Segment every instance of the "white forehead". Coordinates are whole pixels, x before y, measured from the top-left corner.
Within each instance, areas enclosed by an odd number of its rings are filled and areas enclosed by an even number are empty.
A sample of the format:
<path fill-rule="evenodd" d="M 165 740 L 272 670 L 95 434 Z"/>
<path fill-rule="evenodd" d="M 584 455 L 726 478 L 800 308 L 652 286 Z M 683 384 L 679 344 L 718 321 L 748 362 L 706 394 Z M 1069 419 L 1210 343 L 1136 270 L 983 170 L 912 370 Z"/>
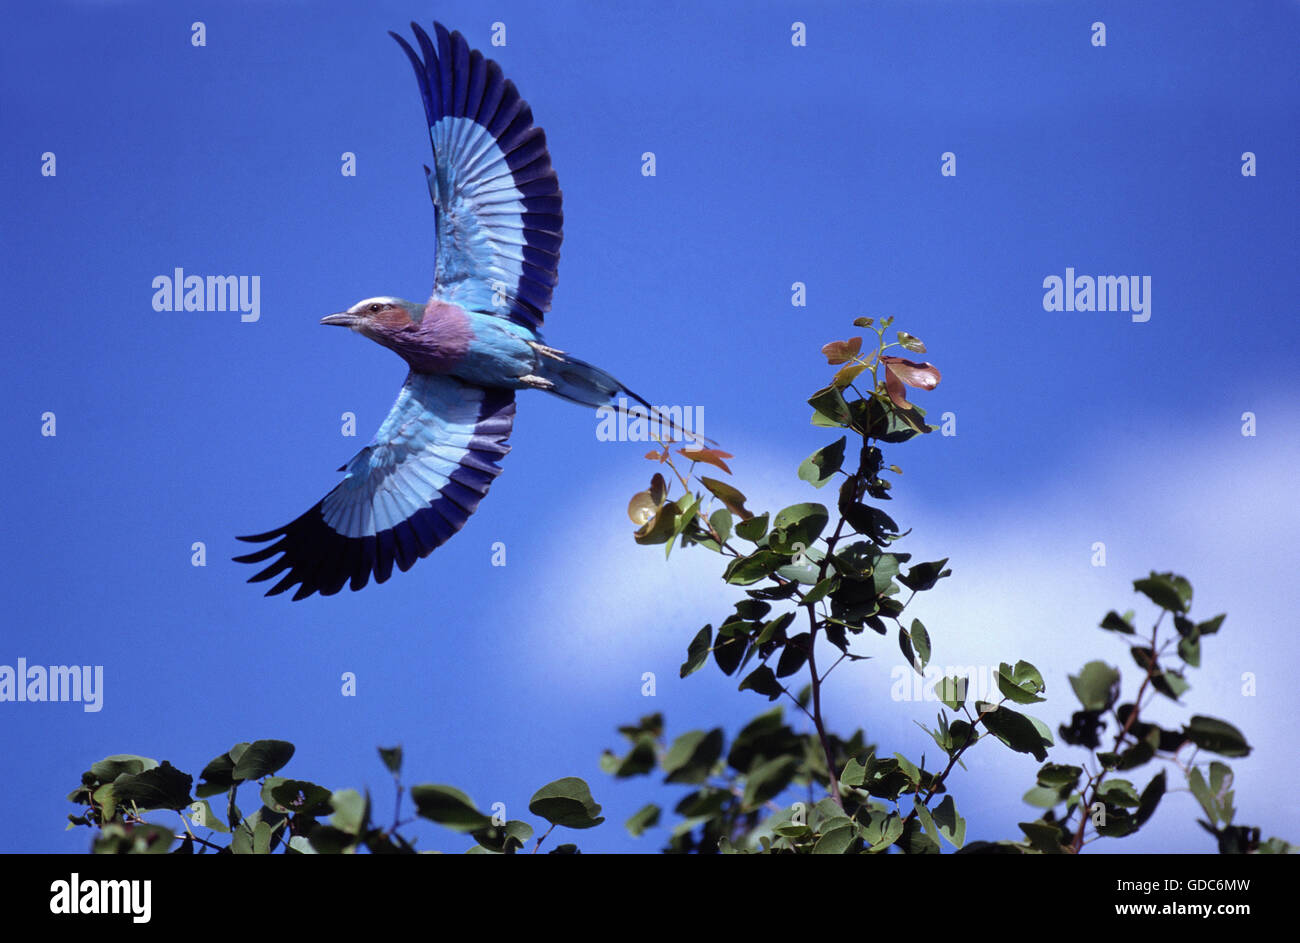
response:
<path fill-rule="evenodd" d="M 347 313 L 359 313 L 364 309 L 373 304 L 390 305 L 396 305 L 400 306 L 404 304 L 403 300 L 398 298 L 387 296 L 378 296 L 361 300 L 352 306 Z"/>

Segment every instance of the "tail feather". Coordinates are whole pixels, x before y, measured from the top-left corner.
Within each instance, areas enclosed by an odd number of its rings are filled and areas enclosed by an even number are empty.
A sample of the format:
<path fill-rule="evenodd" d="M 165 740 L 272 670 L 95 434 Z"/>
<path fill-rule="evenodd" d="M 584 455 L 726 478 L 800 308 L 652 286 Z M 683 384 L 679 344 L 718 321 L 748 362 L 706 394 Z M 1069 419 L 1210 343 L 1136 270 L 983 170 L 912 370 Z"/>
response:
<path fill-rule="evenodd" d="M 648 421 L 662 431 L 661 438 L 677 441 L 713 441 L 684 426 L 663 408 L 652 406 L 647 400 L 629 389 L 606 371 L 566 354 L 559 358 L 546 357 L 538 364 L 541 377 L 553 384 L 547 391 L 573 403 L 597 408 L 602 407 L 622 408 L 620 398 L 627 397 L 643 408 Z"/>

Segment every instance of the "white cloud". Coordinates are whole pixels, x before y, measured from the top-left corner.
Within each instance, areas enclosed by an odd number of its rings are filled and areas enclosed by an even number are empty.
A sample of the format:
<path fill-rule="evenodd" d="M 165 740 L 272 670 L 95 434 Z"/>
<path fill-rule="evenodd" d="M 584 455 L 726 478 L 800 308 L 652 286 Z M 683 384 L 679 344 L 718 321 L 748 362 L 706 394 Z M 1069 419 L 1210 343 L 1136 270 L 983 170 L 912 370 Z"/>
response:
<path fill-rule="evenodd" d="M 1137 608 L 1140 626 L 1148 626 L 1156 611 L 1132 590 L 1131 581 L 1151 569 L 1180 571 L 1195 585 L 1194 617 L 1228 613 L 1223 630 L 1204 642 L 1204 668 L 1187 670 L 1192 686 L 1181 706 L 1159 699 L 1147 717 L 1174 727 L 1196 712 L 1221 717 L 1241 727 L 1256 750 L 1249 759 L 1229 761 L 1237 775 L 1238 820 L 1293 840 L 1300 839 L 1300 810 L 1275 789 L 1296 774 L 1288 674 L 1300 657 L 1295 631 L 1296 590 L 1294 541 L 1300 530 L 1300 503 L 1295 498 L 1300 446 L 1279 436 L 1234 441 L 1208 435 L 1147 435 L 1093 449 L 1034 495 L 993 500 L 973 495 L 964 512 L 941 512 L 908 501 L 898 519 L 915 532 L 900 545 L 921 560 L 948 556 L 955 574 L 912 604 L 907 613 L 925 621 L 935 642 L 934 661 L 942 665 L 976 665 L 1027 659 L 1043 670 L 1050 700 L 1031 711 L 1053 727 L 1077 707 L 1066 676 L 1097 657 L 1121 668 L 1129 698 L 1139 676 L 1123 638 L 1095 628 L 1107 609 Z M 721 560 L 700 548 L 677 552 L 664 564 L 661 548 L 636 546 L 630 530 L 606 526 L 639 486 L 628 480 L 596 482 L 583 499 L 588 511 L 549 549 L 550 571 L 534 573 L 535 586 L 569 586 L 548 616 L 566 626 L 566 645 L 538 644 L 560 670 L 582 673 L 592 688 L 620 684 L 648 663 L 677 665 L 692 634 L 707 621 L 715 624 L 741 594 L 720 582 Z M 932 723 L 938 704 L 897 705 L 889 699 L 891 667 L 902 662 L 894 639 L 871 636 L 861 643 L 874 660 L 840 667 L 827 686 L 828 712 L 842 729 L 860 724 L 884 747 L 933 756 L 937 749 L 911 720 Z M 1036 816 L 1034 809 L 1001 795 L 1008 775 L 1015 776 L 1015 796 L 1033 784 L 1033 759 L 1017 757 L 1009 774 L 1005 749 L 990 743 L 953 782 L 957 791 L 1000 822 L 1000 834 L 1015 836 L 1015 822 Z M 799 458 L 767 456 L 759 446 L 737 449 L 736 481 L 759 509 L 815 498 L 791 471 Z M 1171 797 L 1141 843 L 1146 850 L 1212 851 L 1212 840 L 1190 824 L 1194 808 L 1184 794 Z M 1106 567 L 1091 566 L 1093 543 L 1106 544 Z M 1257 695 L 1242 696 L 1242 677 L 1256 677 Z M 1139 788 L 1157 769 L 1152 765 L 1136 772 Z M 820 500 L 834 502 L 829 487 Z"/>

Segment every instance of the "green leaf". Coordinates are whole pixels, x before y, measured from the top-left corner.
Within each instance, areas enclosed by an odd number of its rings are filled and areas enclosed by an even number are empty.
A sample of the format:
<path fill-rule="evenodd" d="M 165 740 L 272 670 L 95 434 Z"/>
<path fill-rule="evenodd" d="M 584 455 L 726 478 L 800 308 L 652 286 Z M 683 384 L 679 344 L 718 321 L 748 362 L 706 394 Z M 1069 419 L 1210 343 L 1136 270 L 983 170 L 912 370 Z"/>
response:
<path fill-rule="evenodd" d="M 272 831 L 271 827 L 266 821 L 259 821 L 254 825 L 252 840 L 253 848 L 253 852 L 257 854 L 270 854 Z"/>
<path fill-rule="evenodd" d="M 1108 804 L 1126 808 L 1136 808 L 1141 804 L 1141 799 L 1132 783 L 1126 780 L 1112 778 L 1104 781 L 1097 787 L 1096 795 Z"/>
<path fill-rule="evenodd" d="M 769 514 L 765 512 L 757 516 L 752 516 L 735 525 L 735 531 L 738 536 L 753 543 L 759 542 L 766 534 Z"/>
<path fill-rule="evenodd" d="M 814 585 L 813 589 L 809 590 L 804 596 L 802 605 L 807 606 L 820 601 L 827 595 L 838 587 L 839 583 L 839 578 L 834 576 L 829 576 Z"/>
<path fill-rule="evenodd" d="M 480 847 L 488 851 L 503 854 L 513 854 L 521 850 L 531 838 L 534 832 L 532 826 L 520 820 L 508 820 L 503 826 L 495 825 L 470 833 Z"/>
<path fill-rule="evenodd" d="M 530 800 L 529 809 L 532 813 L 546 819 L 554 824 L 577 829 L 592 828 L 605 820 L 600 816 L 601 808 L 593 799 L 588 786 L 582 779 L 575 777 L 566 777 L 548 784 L 537 791 Z"/>
<path fill-rule="evenodd" d="M 1103 619 L 1099 626 L 1103 629 L 1119 632 L 1123 634 L 1135 634 L 1135 629 L 1131 621 L 1133 615 L 1121 616 L 1112 609 Z"/>
<path fill-rule="evenodd" d="M 820 488 L 833 478 L 842 466 L 847 438 L 843 436 L 835 442 L 816 451 L 801 463 L 798 470 L 798 477 Z"/>
<path fill-rule="evenodd" d="M 1068 675 L 1071 686 L 1086 711 L 1102 711 L 1108 709 L 1119 696 L 1120 672 L 1101 661 L 1093 661 L 1086 664 L 1077 676 Z"/>
<path fill-rule="evenodd" d="M 1032 664 L 1020 660 L 1014 667 L 1002 662 L 997 677 L 997 684 L 1002 694 L 1015 703 L 1022 704 L 1036 703 L 1046 699 L 1038 694 L 1046 688 L 1040 673 Z"/>
<path fill-rule="evenodd" d="M 900 624 L 898 631 L 898 643 L 900 651 L 907 662 L 918 674 L 923 675 L 923 665 L 914 650 L 911 638 Z"/>
<path fill-rule="evenodd" d="M 206 800 L 194 801 L 190 806 L 191 820 L 196 827 L 205 828 L 221 833 L 229 833 L 230 829 L 215 814 Z"/>
<path fill-rule="evenodd" d="M 1218 826 L 1218 807 L 1213 794 L 1206 783 L 1202 774 L 1198 768 L 1193 767 L 1187 774 L 1187 779 L 1190 790 L 1207 815 L 1212 825 Z"/>
<path fill-rule="evenodd" d="M 956 848 L 961 848 L 965 843 L 967 821 L 957 812 L 952 796 L 948 794 L 931 813 L 933 821 L 940 835 Z"/>
<path fill-rule="evenodd" d="M 952 710 L 959 710 L 965 701 L 968 688 L 968 679 L 960 676 L 948 676 L 941 679 L 937 684 L 935 690 L 939 700 Z"/>
<path fill-rule="evenodd" d="M 113 783 L 112 794 L 117 805 L 129 807 L 132 803 L 141 810 L 156 809 L 166 809 L 179 810 L 188 806 L 194 801 L 189 794 L 193 779 L 191 775 L 178 770 L 165 760 L 159 766 L 142 770 L 135 774 L 121 774 Z"/>
<path fill-rule="evenodd" d="M 491 818 L 479 811 L 471 799 L 461 791 L 448 785 L 436 784 L 421 784 L 411 788 L 410 795 L 415 804 L 419 816 L 438 823 L 453 830 L 466 833 L 489 827 L 493 824 Z"/>
<path fill-rule="evenodd" d="M 900 753 L 895 752 L 894 756 L 897 761 L 899 768 L 913 785 L 920 785 L 922 781 L 921 769 Z"/>
<path fill-rule="evenodd" d="M 855 758 L 850 757 L 839 777 L 841 785 L 852 787 L 862 786 L 866 778 L 867 770 L 865 765 Z"/>
<path fill-rule="evenodd" d="M 384 764 L 394 776 L 399 775 L 401 771 L 403 756 L 401 745 L 390 748 L 378 748 L 379 754 Z"/>
<path fill-rule="evenodd" d="M 666 543 L 665 554 L 666 558 L 670 555 L 674 540 L 696 519 L 700 505 L 700 499 L 692 494 L 684 494 L 675 502 L 679 512 L 674 518 L 671 532 Z"/>
<path fill-rule="evenodd" d="M 711 478 L 701 476 L 698 481 L 720 500 L 729 511 L 747 521 L 754 515 L 744 507 L 746 498 L 739 490 L 728 484 Z"/>
<path fill-rule="evenodd" d="M 1022 797 L 1024 802 L 1039 808 L 1050 809 L 1061 803 L 1063 800 L 1059 789 L 1040 785 L 1036 785 L 1028 790 Z"/>
<path fill-rule="evenodd" d="M 334 810 L 331 820 L 334 827 L 351 836 L 359 835 L 369 821 L 369 801 L 353 788 L 332 792 L 330 800 Z M 313 837 L 313 845 L 320 849 Z"/>
<path fill-rule="evenodd" d="M 750 585 L 767 577 L 789 561 L 788 556 L 768 549 L 760 549 L 747 556 L 734 559 L 728 564 L 723 577 L 726 582 L 737 585 Z"/>
<path fill-rule="evenodd" d="M 710 525 L 720 538 L 721 543 L 725 544 L 731 537 L 733 525 L 733 518 L 731 512 L 724 508 L 715 511 L 709 518 Z"/>
<path fill-rule="evenodd" d="M 1217 633 L 1226 616 L 1225 614 L 1220 614 L 1213 618 L 1197 624 L 1197 629 L 1198 635 L 1203 636 Z"/>
<path fill-rule="evenodd" d="M 923 421 L 924 411 L 914 406 L 904 409 L 895 406 L 887 395 L 881 393 L 862 400 L 856 400 L 849 406 L 854 428 L 866 436 L 890 443 L 900 443 L 931 430 Z"/>
<path fill-rule="evenodd" d="M 813 422 L 817 422 L 818 417 L 822 417 L 829 425 L 842 426 L 850 424 L 852 417 L 849 407 L 839 389 L 832 385 L 813 394 L 808 401 L 815 411 Z"/>
<path fill-rule="evenodd" d="M 870 364 L 862 363 L 852 363 L 844 366 L 836 373 L 831 382 L 831 386 L 842 391 L 853 383 L 859 375 L 870 368 Z"/>
<path fill-rule="evenodd" d="M 890 812 L 881 823 L 879 837 L 869 845 L 872 851 L 882 851 L 895 843 L 902 836 L 905 829 L 903 821 L 897 814 Z M 873 814 L 873 825 L 875 818 Z"/>
<path fill-rule="evenodd" d="M 269 777 L 264 784 L 260 795 L 264 805 L 276 812 L 288 814 L 300 814 L 316 817 L 322 817 L 329 814 L 333 811 L 330 803 L 331 791 L 319 785 L 306 781 Z"/>
<path fill-rule="evenodd" d="M 1004 707 L 997 707 L 989 712 L 989 704 L 976 704 L 987 730 L 1014 751 L 1033 754 L 1039 762 L 1045 761 L 1047 756 L 1046 747 L 1052 745 L 1052 739 L 1045 726 L 1035 719 Z"/>
<path fill-rule="evenodd" d="M 737 690 L 752 690 L 760 694 L 767 696 L 769 700 L 775 700 L 783 693 L 784 687 L 777 679 L 772 669 L 762 664 L 742 680 Z"/>
<path fill-rule="evenodd" d="M 788 640 L 781 653 L 776 671 L 776 677 L 783 678 L 797 673 L 808 660 L 808 649 L 811 638 L 810 633 L 804 632 L 796 635 Z"/>
<path fill-rule="evenodd" d="M 736 671 L 745 655 L 748 645 L 747 638 L 723 638 L 721 632 L 713 648 L 715 662 L 725 675 L 730 675 Z"/>
<path fill-rule="evenodd" d="M 769 546 L 772 550 L 786 554 L 806 552 L 820 535 L 828 522 L 829 516 L 826 507 L 817 503 L 801 503 L 782 509 L 775 517 L 769 539 Z"/>
<path fill-rule="evenodd" d="M 705 782 L 721 756 L 724 744 L 724 733 L 721 727 L 709 731 L 695 730 L 681 735 L 674 740 L 661 762 L 668 783 L 681 783 L 696 784 Z"/>
<path fill-rule="evenodd" d="M 860 503 L 841 508 L 844 518 L 856 532 L 869 538 L 880 545 L 886 543 L 900 535 L 898 526 L 889 515 L 878 508 Z M 900 581 L 907 583 L 906 579 L 900 577 Z"/>
<path fill-rule="evenodd" d="M 242 781 L 257 779 L 273 774 L 289 762 L 295 751 L 294 745 L 286 740 L 256 740 L 249 744 L 235 763 L 232 775 L 235 780 Z"/>
<path fill-rule="evenodd" d="M 800 765 L 799 759 L 795 756 L 781 755 L 756 765 L 747 775 L 742 803 L 746 810 L 753 810 L 759 808 L 768 800 L 779 794 L 789 785 Z"/>
<path fill-rule="evenodd" d="M 1064 789 L 1073 790 L 1077 785 L 1083 771 L 1081 767 L 1077 766 L 1049 763 L 1040 768 L 1037 775 L 1037 782 L 1042 785 L 1064 790 Z"/>
<path fill-rule="evenodd" d="M 225 792 L 236 783 L 234 771 L 236 761 L 244 752 L 250 744 L 246 743 L 238 743 L 228 751 L 213 759 L 205 766 L 200 775 L 203 781 L 196 790 L 197 795 L 202 798 Z"/>
<path fill-rule="evenodd" d="M 919 619 L 914 619 L 909 633 L 913 649 L 923 668 L 929 663 L 931 655 L 931 644 L 927 631 Z"/>
<path fill-rule="evenodd" d="M 643 734 L 635 740 L 632 748 L 626 756 L 620 758 L 607 751 L 602 757 L 602 769 L 617 778 L 628 778 L 649 773 L 656 767 L 655 738 L 649 734 Z"/>
<path fill-rule="evenodd" d="M 681 665 L 679 673 L 682 679 L 698 670 L 704 665 L 707 660 L 711 645 L 712 637 L 712 625 L 705 625 L 696 635 L 690 644 L 686 661 Z"/>
<path fill-rule="evenodd" d="M 1144 739 L 1140 739 L 1133 745 L 1116 756 L 1109 765 L 1118 771 L 1125 771 L 1138 768 L 1151 760 L 1155 755 L 1159 742 L 1159 732 L 1153 730 Z"/>
<path fill-rule="evenodd" d="M 1039 819 L 1032 822 L 1020 822 L 1019 826 L 1026 836 L 1029 845 L 1037 851 L 1047 854 L 1064 854 L 1062 828 L 1059 823 L 1052 823 Z"/>
<path fill-rule="evenodd" d="M 851 847 L 857 836 L 855 828 L 851 820 L 841 817 L 837 822 L 841 821 L 846 824 L 840 824 L 823 833 L 812 849 L 812 854 L 843 854 Z"/>
<path fill-rule="evenodd" d="M 908 588 L 917 592 L 928 591 L 941 579 L 950 575 L 952 571 L 945 568 L 948 558 L 937 561 L 917 564 L 911 567 L 906 575 L 899 577 L 899 581 Z"/>
<path fill-rule="evenodd" d="M 922 353 L 926 353 L 926 347 L 919 339 L 906 332 L 899 331 L 897 334 L 898 343 L 906 349 L 915 352 Z"/>
<path fill-rule="evenodd" d="M 777 569 L 777 575 L 783 579 L 811 587 L 817 583 L 821 575 L 821 564 L 825 557 L 825 553 L 821 548 L 814 546 L 808 546 L 803 551 L 798 564 L 794 562 L 795 556 L 787 564 Z"/>
<path fill-rule="evenodd" d="M 1237 728 L 1227 722 L 1206 716 L 1195 715 L 1184 728 L 1183 733 L 1198 747 L 1223 756 L 1240 757 L 1249 755 L 1251 749 L 1244 736 Z"/>
<path fill-rule="evenodd" d="M 1170 669 L 1152 676 L 1151 683 L 1156 690 L 1175 701 L 1190 688 L 1190 684 L 1184 679 L 1179 671 Z"/>
<path fill-rule="evenodd" d="M 141 756 L 126 754 L 120 754 L 107 757 L 91 766 L 90 773 L 99 781 L 105 783 L 111 783 L 121 774 L 136 775 L 146 770 L 155 768 L 160 765 L 157 760 Z"/>
<path fill-rule="evenodd" d="M 1142 792 L 1136 816 L 1136 820 L 1139 825 L 1144 824 L 1152 815 L 1166 791 L 1166 776 L 1165 771 L 1161 769 Z"/>
<path fill-rule="evenodd" d="M 761 646 L 775 640 L 779 643 L 785 641 L 785 631 L 793 622 L 797 614 L 793 610 L 782 614 L 764 624 L 754 641 L 755 646 Z"/>
<path fill-rule="evenodd" d="M 1185 613 L 1190 605 L 1192 594 L 1191 585 L 1183 578 L 1170 573 L 1157 573 L 1153 571 L 1148 578 L 1135 580 L 1133 585 L 1135 590 L 1144 594 L 1160 608 L 1177 613 Z"/>
<path fill-rule="evenodd" d="M 933 853 L 939 853 L 939 835 L 931 813 L 918 794 L 914 801 L 914 809 L 916 813 L 916 819 L 923 828 L 925 833 L 934 845 Z"/>
<path fill-rule="evenodd" d="M 1277 837 L 1271 837 L 1266 841 L 1261 843 L 1257 851 L 1258 854 L 1279 854 L 1288 855 L 1300 853 L 1300 847 L 1291 844 Z"/>
<path fill-rule="evenodd" d="M 644 806 L 630 817 L 625 824 L 626 829 L 632 837 L 640 837 L 647 829 L 655 826 L 660 822 L 661 810 L 659 806 L 654 804 L 649 804 Z"/>

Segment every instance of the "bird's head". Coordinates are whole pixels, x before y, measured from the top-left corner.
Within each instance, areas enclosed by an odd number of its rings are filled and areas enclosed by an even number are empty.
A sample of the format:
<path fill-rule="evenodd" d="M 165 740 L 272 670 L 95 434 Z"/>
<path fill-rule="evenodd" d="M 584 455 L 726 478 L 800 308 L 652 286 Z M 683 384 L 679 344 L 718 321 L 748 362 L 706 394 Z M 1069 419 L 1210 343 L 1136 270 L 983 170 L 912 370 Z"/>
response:
<path fill-rule="evenodd" d="M 319 322 L 326 325 L 346 326 L 390 348 L 402 333 L 418 326 L 424 314 L 424 305 L 392 297 L 383 296 L 363 299 L 344 312 L 328 315 Z"/>

